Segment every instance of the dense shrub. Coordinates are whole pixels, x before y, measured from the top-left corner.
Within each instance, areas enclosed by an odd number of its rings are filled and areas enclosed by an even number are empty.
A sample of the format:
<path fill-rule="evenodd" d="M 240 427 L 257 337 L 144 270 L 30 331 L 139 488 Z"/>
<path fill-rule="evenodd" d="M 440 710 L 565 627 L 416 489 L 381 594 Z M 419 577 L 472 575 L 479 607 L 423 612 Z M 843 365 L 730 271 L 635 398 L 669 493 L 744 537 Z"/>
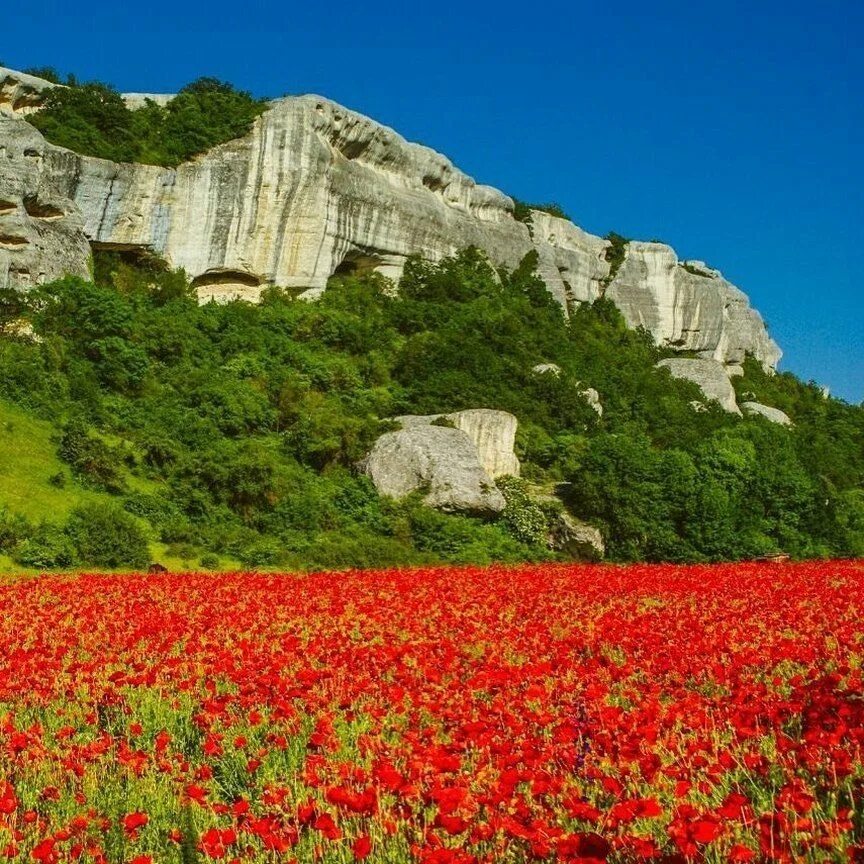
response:
<path fill-rule="evenodd" d="M 497 480 L 496 484 L 506 499 L 507 505 L 502 515 L 502 523 L 508 532 L 518 540 L 529 545 L 541 545 L 545 543 L 548 527 L 546 516 L 540 506 L 531 499 L 525 482 L 515 477 L 502 477 Z"/>
<path fill-rule="evenodd" d="M 76 550 L 74 544 L 62 526 L 46 523 L 42 523 L 33 530 L 29 537 L 23 540 L 13 551 L 13 559 L 21 565 L 45 570 L 69 567 L 76 561 Z"/>
<path fill-rule="evenodd" d="M 150 100 L 141 108 L 130 110 L 119 93 L 108 85 L 93 83 L 51 89 L 45 96 L 43 107 L 28 119 L 53 143 L 83 154 L 116 161 L 175 166 L 217 145 L 246 134 L 257 116 L 265 110 L 267 103 L 214 78 L 202 78 L 184 87 L 165 107 Z"/>
<path fill-rule="evenodd" d="M 109 568 L 143 568 L 149 563 L 149 550 L 146 536 L 139 522 L 117 505 L 96 503 L 81 506 L 73 511 L 68 521 L 67 530 L 82 563 L 93 566 Z"/>
<path fill-rule="evenodd" d="M 72 470 L 85 485 L 113 492 L 121 492 L 124 488 L 122 468 L 122 459 L 117 447 L 109 446 L 99 437 L 91 433 L 82 420 L 76 419 L 69 422 L 63 429 L 58 448 L 58 455 L 69 464 Z"/>

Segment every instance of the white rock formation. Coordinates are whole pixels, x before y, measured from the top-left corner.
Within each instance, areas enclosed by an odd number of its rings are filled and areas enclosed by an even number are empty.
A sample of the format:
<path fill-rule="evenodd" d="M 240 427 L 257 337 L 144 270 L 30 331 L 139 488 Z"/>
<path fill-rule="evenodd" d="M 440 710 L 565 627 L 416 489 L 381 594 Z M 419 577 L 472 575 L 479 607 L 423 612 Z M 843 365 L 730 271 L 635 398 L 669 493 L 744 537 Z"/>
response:
<path fill-rule="evenodd" d="M 84 233 L 84 225 L 80 211 L 72 200 L 62 193 L 56 176 L 64 171 L 62 159 L 46 159 L 47 146 L 41 135 L 29 124 L 0 117 L 0 286 L 22 288 L 59 278 L 68 273 L 87 277 L 90 245 Z M 75 158 L 67 153 L 70 169 Z"/>
<path fill-rule="evenodd" d="M 386 433 L 377 440 L 360 468 L 371 479 L 380 495 L 399 499 L 419 490 L 424 490 L 424 503 L 442 510 L 489 515 L 500 513 L 506 505 L 505 499 L 481 464 L 476 446 L 467 433 L 457 429 L 423 423 L 408 424 L 400 430 Z"/>
<path fill-rule="evenodd" d="M 588 387 L 579 391 L 588 404 L 595 412 L 598 416 L 602 417 L 603 413 L 603 407 L 601 402 L 599 392 L 594 388 Z"/>
<path fill-rule="evenodd" d="M 745 414 L 761 416 L 771 422 L 786 426 L 794 425 L 791 419 L 786 413 L 779 409 L 761 404 L 756 402 L 749 401 L 741 403 L 741 408 Z"/>
<path fill-rule="evenodd" d="M 661 361 L 656 365 L 660 368 L 668 368 L 673 377 L 689 380 L 697 384 L 708 399 L 717 401 L 723 409 L 730 413 L 741 414 L 736 401 L 736 395 L 729 378 L 722 364 L 715 360 L 691 358 L 668 358 Z"/>
<path fill-rule="evenodd" d="M 82 156 L 41 143 L 43 187 L 62 199 L 75 201 L 75 217 L 83 222 L 83 241 L 115 249 L 146 248 L 157 252 L 192 276 L 202 299 L 256 299 L 265 285 L 322 290 L 333 273 L 375 270 L 397 280 L 408 255 L 418 254 L 434 262 L 471 244 L 483 249 L 494 264 L 513 268 L 531 249 L 538 253 L 538 273 L 565 310 L 578 302 L 592 302 L 604 292 L 614 300 L 631 326 L 645 325 L 659 342 L 736 363 L 748 352 L 772 367 L 781 354 L 744 294 L 709 269 L 697 274 L 681 267 L 672 249 L 661 244 L 630 243 L 616 278 L 609 284 L 608 241 L 586 233 L 568 221 L 533 210 L 531 231 L 513 218 L 513 200 L 494 188 L 479 185 L 434 150 L 406 141 L 394 131 L 317 95 L 275 100 L 245 138 L 226 143 L 174 169 L 111 162 Z M 34 109 L 49 83 L 0 67 L 0 107 L 4 113 L 0 142 L 34 133 L 21 116 Z M 0 276 L 23 284 L 11 259 Z M 35 279 L 51 278 L 53 264 L 37 265 Z M 87 264 L 84 254 L 65 263 L 77 273 Z M 146 94 L 128 94 L 131 105 Z M 7 196 L 0 182 L 0 199 Z"/>
<path fill-rule="evenodd" d="M 750 306 L 745 294 L 725 280 L 716 270 L 703 271 L 711 275 L 697 275 L 681 265 L 670 247 L 657 243 L 630 242 L 626 248 L 626 257 L 605 295 L 618 306 L 630 326 L 644 326 L 661 342 L 682 350 L 699 352 L 703 358 L 738 364 L 748 352 L 773 368 L 782 354 L 766 331 L 761 317 Z"/>
<path fill-rule="evenodd" d="M 453 427 L 466 433 L 474 444 L 481 464 L 490 477 L 495 478 L 506 475 L 519 476 L 520 465 L 514 451 L 515 438 L 518 422 L 515 416 L 507 412 L 490 409 L 469 409 L 448 414 L 428 415 L 406 415 L 394 418 L 403 428 L 429 425 L 438 420 L 444 420 L 452 423 Z"/>
<path fill-rule="evenodd" d="M 42 91 L 53 88 L 54 84 L 38 77 L 6 68 L 0 66 L 0 114 L 5 114 L 11 116 L 24 116 L 39 109 L 42 103 Z"/>

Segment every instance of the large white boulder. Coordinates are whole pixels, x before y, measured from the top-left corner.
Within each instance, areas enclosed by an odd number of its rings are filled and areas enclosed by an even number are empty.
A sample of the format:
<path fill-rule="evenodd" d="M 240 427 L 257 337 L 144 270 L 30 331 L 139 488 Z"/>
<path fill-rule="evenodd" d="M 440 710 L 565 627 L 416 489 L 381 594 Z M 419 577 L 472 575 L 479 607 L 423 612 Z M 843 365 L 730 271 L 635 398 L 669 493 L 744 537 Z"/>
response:
<path fill-rule="evenodd" d="M 708 399 L 716 401 L 729 413 L 741 414 L 737 404 L 735 391 L 723 365 L 715 360 L 692 358 L 667 358 L 656 364 L 660 368 L 667 368 L 673 377 L 691 381 L 698 385 Z"/>
<path fill-rule="evenodd" d="M 361 470 L 369 477 L 381 495 L 399 499 L 417 491 L 423 491 L 425 504 L 442 510 L 491 515 L 499 514 L 506 505 L 505 499 L 481 464 L 476 447 L 467 433 L 459 429 L 417 422 L 399 430 L 386 433 L 377 440 L 361 466 Z"/>
<path fill-rule="evenodd" d="M 405 415 L 394 419 L 404 427 L 433 424 L 437 421 L 451 424 L 468 435 L 476 448 L 479 460 L 485 471 L 493 478 L 507 475 L 519 476 L 520 465 L 514 451 L 515 438 L 518 422 L 515 416 L 507 412 L 491 409 L 469 409 L 447 414 L 421 415 Z"/>
<path fill-rule="evenodd" d="M 745 414 L 761 416 L 771 422 L 786 426 L 790 426 L 794 424 L 790 418 L 786 413 L 779 409 L 761 404 L 756 402 L 749 401 L 741 403 L 741 407 Z"/>

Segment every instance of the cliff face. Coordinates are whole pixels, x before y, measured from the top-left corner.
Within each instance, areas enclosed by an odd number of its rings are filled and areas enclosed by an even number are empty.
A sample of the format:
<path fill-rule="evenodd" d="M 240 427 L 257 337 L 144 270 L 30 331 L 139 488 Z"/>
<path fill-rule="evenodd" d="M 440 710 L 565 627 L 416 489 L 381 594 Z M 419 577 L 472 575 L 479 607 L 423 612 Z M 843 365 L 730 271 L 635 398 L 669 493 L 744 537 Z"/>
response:
<path fill-rule="evenodd" d="M 377 271 L 397 280 L 408 255 L 417 254 L 434 261 L 472 244 L 484 249 L 494 264 L 513 267 L 533 248 L 539 255 L 539 275 L 562 306 L 594 300 L 603 293 L 615 301 L 631 326 L 646 326 L 659 342 L 729 363 L 739 362 L 747 352 L 773 367 L 781 355 L 746 296 L 714 271 L 683 268 L 671 248 L 662 244 L 630 243 L 622 266 L 611 283 L 606 240 L 584 232 L 570 222 L 535 211 L 531 230 L 513 218 L 513 201 L 498 190 L 477 184 L 436 151 L 408 142 L 392 130 L 318 96 L 290 97 L 274 101 L 245 138 L 224 144 L 175 169 L 115 163 L 74 154 L 46 143 L 25 118 L 47 83 L 0 68 L 0 145 L 4 157 L 0 174 L 0 235 L 14 236 L 6 228 L 11 216 L 23 223 L 33 218 L 23 203 L 33 194 L 59 203 L 50 229 L 64 239 L 0 247 L 0 282 L 24 285 L 53 278 L 61 271 L 84 272 L 90 243 L 108 248 L 150 248 L 190 274 L 202 300 L 240 297 L 254 301 L 266 285 L 322 290 L 333 273 Z"/>

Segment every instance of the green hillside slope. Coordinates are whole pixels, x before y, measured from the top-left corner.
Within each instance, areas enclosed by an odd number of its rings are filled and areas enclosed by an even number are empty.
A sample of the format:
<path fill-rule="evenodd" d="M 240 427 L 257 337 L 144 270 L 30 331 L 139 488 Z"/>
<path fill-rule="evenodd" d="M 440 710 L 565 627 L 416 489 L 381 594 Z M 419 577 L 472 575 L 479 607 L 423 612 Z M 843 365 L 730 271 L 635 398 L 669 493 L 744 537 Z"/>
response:
<path fill-rule="evenodd" d="M 380 276 L 341 278 L 314 304 L 273 288 L 257 307 L 242 302 L 198 307 L 186 277 L 154 259 L 127 259 L 97 253 L 93 283 L 70 277 L 27 294 L 24 317 L 32 330 L 20 327 L 20 297 L 0 298 L 8 332 L 0 341 L 1 434 L 0 505 L 6 508 L 0 535 L 2 552 L 19 566 L 138 566 L 155 559 L 171 566 L 328 568 L 404 564 L 536 560 L 555 556 L 545 544 L 547 513 L 531 498 L 535 491 L 562 488 L 571 513 L 600 527 L 614 560 L 723 560 L 783 550 L 797 556 L 862 555 L 864 546 L 864 409 L 835 400 L 788 374 L 769 376 L 752 360 L 736 383 L 740 395 L 780 407 L 795 421 L 791 428 L 725 413 L 688 382 L 673 379 L 655 364 L 665 355 L 645 332 L 628 330 L 611 302 L 580 306 L 567 320 L 535 275 L 531 256 L 513 273 L 496 273 L 476 249 L 436 264 L 410 261 L 396 296 Z M 507 486 L 508 508 L 499 520 L 487 521 L 429 510 L 416 496 L 399 502 L 381 498 L 355 467 L 393 415 L 453 411 L 479 406 L 516 414 L 523 480 Z M 598 390 L 604 411 L 599 417 L 582 394 L 587 386 Z M 532 370 L 538 363 L 557 364 L 560 374 L 539 375 Z"/>

